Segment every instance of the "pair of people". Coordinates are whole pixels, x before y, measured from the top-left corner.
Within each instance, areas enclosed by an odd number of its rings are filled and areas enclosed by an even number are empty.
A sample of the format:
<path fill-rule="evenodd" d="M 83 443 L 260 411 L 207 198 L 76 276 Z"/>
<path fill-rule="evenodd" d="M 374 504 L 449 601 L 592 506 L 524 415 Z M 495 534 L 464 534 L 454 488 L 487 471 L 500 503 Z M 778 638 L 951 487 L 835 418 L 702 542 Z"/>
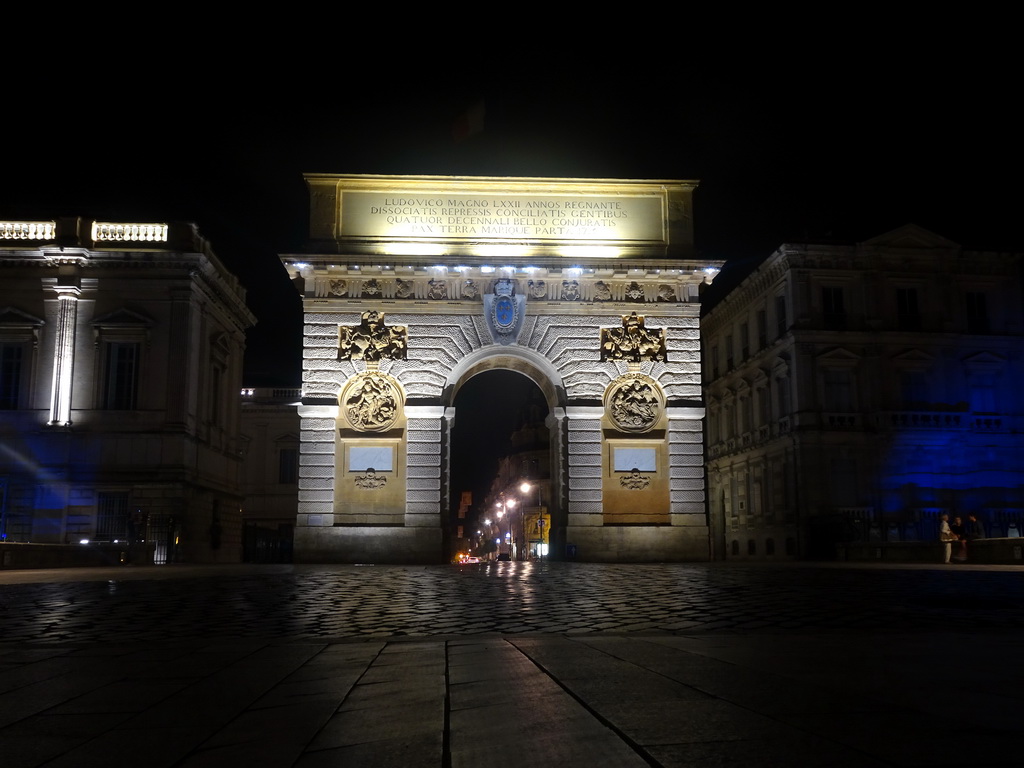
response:
<path fill-rule="evenodd" d="M 940 523 L 939 538 L 943 545 L 944 563 L 950 563 L 951 559 L 960 562 L 965 562 L 967 558 L 967 541 L 985 537 L 983 526 L 974 513 L 969 513 L 967 525 L 960 516 L 955 516 L 952 523 L 949 522 L 949 516 L 943 512 L 940 516 Z M 953 544 L 957 544 L 956 555 L 953 555 Z"/>

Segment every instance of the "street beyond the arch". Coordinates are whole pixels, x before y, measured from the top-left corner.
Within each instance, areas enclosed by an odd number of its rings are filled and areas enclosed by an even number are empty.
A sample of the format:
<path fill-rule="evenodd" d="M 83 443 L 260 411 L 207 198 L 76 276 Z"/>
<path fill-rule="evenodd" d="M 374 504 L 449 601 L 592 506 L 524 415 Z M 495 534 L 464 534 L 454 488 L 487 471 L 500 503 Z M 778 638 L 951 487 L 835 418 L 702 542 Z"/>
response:
<path fill-rule="evenodd" d="M 1024 677 L 1016 660 L 1024 617 L 1024 586 L 1020 566 L 757 565 L 709 564 L 608 565 L 560 562 L 503 562 L 468 566 L 195 566 L 0 572 L 0 750 L 4 767 L 122 765 L 184 766 L 466 766 L 507 761 L 529 766 L 838 765 L 846 766 L 1017 765 Z"/>

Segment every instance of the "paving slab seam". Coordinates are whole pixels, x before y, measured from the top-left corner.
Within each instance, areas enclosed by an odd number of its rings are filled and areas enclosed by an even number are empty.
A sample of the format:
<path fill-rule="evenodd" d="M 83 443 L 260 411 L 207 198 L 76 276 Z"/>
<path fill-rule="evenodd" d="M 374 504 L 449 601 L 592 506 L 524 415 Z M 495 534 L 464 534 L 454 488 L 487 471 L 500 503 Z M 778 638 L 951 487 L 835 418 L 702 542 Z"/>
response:
<path fill-rule="evenodd" d="M 505 640 L 528 659 L 535 667 L 550 679 L 564 692 L 596 720 L 613 733 L 638 756 L 654 768 L 663 768 L 662 763 L 655 759 L 646 749 L 588 703 L 565 684 L 533 656 L 527 651 L 517 646 L 510 640 L 506 638 Z"/>

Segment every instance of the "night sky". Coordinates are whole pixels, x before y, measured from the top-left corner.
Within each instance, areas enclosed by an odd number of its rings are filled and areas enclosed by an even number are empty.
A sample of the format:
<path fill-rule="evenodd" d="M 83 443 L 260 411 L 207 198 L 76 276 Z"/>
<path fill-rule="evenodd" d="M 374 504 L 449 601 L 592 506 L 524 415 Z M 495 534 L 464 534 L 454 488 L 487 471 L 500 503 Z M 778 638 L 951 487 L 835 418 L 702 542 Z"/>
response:
<path fill-rule="evenodd" d="M 561 77 L 501 77 L 500 67 L 474 78 L 435 76 L 405 80 L 356 61 L 283 63 L 279 59 L 223 71 L 198 69 L 149 84 L 156 97 L 118 100 L 116 88 L 95 99 L 82 72 L 65 82 L 49 80 L 46 104 L 19 99 L 16 110 L 0 115 L 0 134 L 6 154 L 0 187 L 0 219 L 77 215 L 128 220 L 192 220 L 247 288 L 249 304 L 259 321 L 249 336 L 246 385 L 297 385 L 300 380 L 300 303 L 277 257 L 303 249 L 309 219 L 303 172 L 688 179 L 700 180 L 694 199 L 697 256 L 728 262 L 719 282 L 726 284 L 787 240 L 859 241 L 912 222 L 970 248 L 1021 250 L 1021 154 L 1016 115 L 1018 64 L 1000 60 L 998 41 L 971 51 L 949 40 L 908 44 L 898 36 L 844 54 L 842 65 L 830 64 L 823 50 L 802 49 L 784 65 L 772 49 L 727 71 L 719 62 L 731 58 L 723 49 L 713 65 L 660 59 L 627 72 L 622 66 L 603 67 L 600 77 L 582 76 L 586 67 L 563 68 Z M 460 117 L 483 110 L 478 129 L 465 137 Z M 123 73 L 124 62 L 107 61 L 105 73 Z"/>

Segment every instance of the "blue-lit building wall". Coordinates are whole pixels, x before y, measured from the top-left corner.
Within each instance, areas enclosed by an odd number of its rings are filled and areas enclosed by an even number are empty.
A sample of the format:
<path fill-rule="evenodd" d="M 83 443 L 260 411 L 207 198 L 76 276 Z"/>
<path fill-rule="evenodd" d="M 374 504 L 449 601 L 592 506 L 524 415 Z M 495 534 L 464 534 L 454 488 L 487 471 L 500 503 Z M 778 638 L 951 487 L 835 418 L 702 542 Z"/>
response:
<path fill-rule="evenodd" d="M 709 500 L 717 551 L 724 557 L 835 556 L 843 542 L 934 541 L 937 537 L 938 514 L 978 515 L 992 538 L 1020 535 L 1024 510 L 1024 395 L 1021 390 L 1022 314 L 1021 255 L 971 251 L 919 228 L 909 226 L 860 244 L 785 244 L 716 305 L 703 320 L 705 369 L 709 398 Z"/>

